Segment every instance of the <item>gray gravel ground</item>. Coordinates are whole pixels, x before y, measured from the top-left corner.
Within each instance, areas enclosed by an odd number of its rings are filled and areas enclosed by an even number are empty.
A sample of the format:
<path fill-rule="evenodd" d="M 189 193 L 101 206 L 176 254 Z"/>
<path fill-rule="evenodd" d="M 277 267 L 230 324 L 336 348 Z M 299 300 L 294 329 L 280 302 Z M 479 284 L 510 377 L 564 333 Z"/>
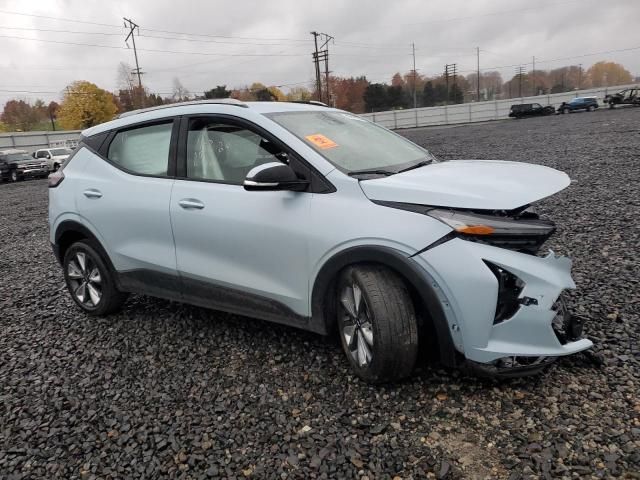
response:
<path fill-rule="evenodd" d="M 79 312 L 64 289 L 63 278 L 48 245 L 46 220 L 47 190 L 43 180 L 0 186 L 0 479 L 39 478 L 91 479 L 152 478 L 551 478 L 640 478 L 640 304 L 638 283 L 640 243 L 640 108 L 466 126 L 401 132 L 444 158 L 496 158 L 535 162 L 566 170 L 575 181 L 569 189 L 542 203 L 541 209 L 559 222 L 559 230 L 549 247 L 573 257 L 577 291 L 571 296 L 572 307 L 589 318 L 588 330 L 606 364 L 598 369 L 583 354 L 562 360 L 539 377 L 497 382 L 430 367 L 420 368 L 410 380 L 393 386 L 371 387 L 354 378 L 336 342 L 289 328 L 150 298 L 132 297 L 121 315 L 92 320 Z"/>

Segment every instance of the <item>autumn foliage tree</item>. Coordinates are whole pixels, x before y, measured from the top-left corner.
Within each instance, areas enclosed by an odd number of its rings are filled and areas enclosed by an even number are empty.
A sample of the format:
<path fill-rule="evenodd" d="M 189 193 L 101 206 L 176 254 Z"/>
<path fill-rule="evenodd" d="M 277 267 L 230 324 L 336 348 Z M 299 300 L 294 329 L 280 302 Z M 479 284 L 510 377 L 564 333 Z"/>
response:
<path fill-rule="evenodd" d="M 5 105 L 2 115 L 0 116 L 0 120 L 12 130 L 25 131 L 30 130 L 39 120 L 37 110 L 24 100 L 10 100 Z"/>
<path fill-rule="evenodd" d="M 66 129 L 84 129 L 111 120 L 117 112 L 117 106 L 112 94 L 87 81 L 78 81 L 73 83 L 67 88 L 61 105 L 58 111 L 58 119 L 62 127 Z"/>
<path fill-rule="evenodd" d="M 632 82 L 633 78 L 629 71 L 624 68 L 621 64 L 613 62 L 600 61 L 591 66 L 587 71 L 587 76 L 590 82 L 593 87 L 611 86 L 627 84 Z"/>

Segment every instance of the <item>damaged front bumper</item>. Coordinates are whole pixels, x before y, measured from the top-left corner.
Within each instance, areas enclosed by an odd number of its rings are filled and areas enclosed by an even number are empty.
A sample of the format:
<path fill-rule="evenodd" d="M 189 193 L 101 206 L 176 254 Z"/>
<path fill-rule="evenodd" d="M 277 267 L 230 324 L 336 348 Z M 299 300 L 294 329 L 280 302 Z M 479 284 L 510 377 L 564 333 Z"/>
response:
<path fill-rule="evenodd" d="M 471 365 L 480 367 L 488 373 L 512 372 L 516 375 L 531 373 L 539 370 L 557 357 L 572 354 L 592 347 L 591 340 L 581 338 L 583 319 L 569 314 L 561 297 L 563 291 L 576 288 L 570 273 L 571 263 L 570 259 L 552 254 L 541 257 L 456 238 L 413 257 L 429 274 L 440 298 L 454 345 Z"/>

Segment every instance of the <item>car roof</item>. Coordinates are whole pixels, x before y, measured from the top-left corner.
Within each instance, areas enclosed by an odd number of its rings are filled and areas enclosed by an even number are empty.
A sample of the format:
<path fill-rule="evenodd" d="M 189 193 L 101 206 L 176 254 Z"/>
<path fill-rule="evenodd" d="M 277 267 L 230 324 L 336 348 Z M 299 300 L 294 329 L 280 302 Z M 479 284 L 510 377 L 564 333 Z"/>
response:
<path fill-rule="evenodd" d="M 132 124 L 148 121 L 159 120 L 169 117 L 181 115 L 204 114 L 222 114 L 239 113 L 239 110 L 234 113 L 235 109 L 241 109 L 263 115 L 271 113 L 305 111 L 319 111 L 336 110 L 319 102 L 243 102 L 233 99 L 215 99 L 211 100 L 204 100 L 184 102 L 164 105 L 122 113 L 114 120 L 94 126 L 81 132 L 83 136 L 90 136 L 117 128 L 122 128 Z M 238 116 L 247 116 L 242 114 Z"/>

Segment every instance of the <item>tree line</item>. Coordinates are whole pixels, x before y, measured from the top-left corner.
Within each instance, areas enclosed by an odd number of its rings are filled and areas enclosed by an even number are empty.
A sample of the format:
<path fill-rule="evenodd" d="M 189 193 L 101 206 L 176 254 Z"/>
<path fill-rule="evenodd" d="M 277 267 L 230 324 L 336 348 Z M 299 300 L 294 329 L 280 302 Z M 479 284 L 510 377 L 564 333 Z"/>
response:
<path fill-rule="evenodd" d="M 413 72 L 395 73 L 388 83 L 372 83 L 365 76 L 353 77 L 329 76 L 330 103 L 338 108 L 358 113 L 410 108 L 414 106 L 427 107 L 476 101 L 566 92 L 580 89 L 628 84 L 634 80 L 631 74 L 619 63 L 601 61 L 584 70 L 579 66 L 566 66 L 550 70 L 537 70 L 515 75 L 506 82 L 498 71 L 481 72 L 479 80 L 476 73 L 454 76 L 441 75 L 429 77 Z M 109 92 L 88 81 L 76 81 L 64 89 L 62 103 L 37 100 L 32 104 L 26 100 L 16 99 L 7 102 L 0 117 L 0 130 L 15 131 L 61 129 L 82 129 L 110 120 L 120 113 L 146 107 L 197 99 L 233 98 L 244 101 L 306 101 L 318 98 L 315 87 L 298 86 L 285 93 L 278 87 L 255 82 L 248 86 L 232 89 L 223 84 L 193 95 L 178 78 L 174 78 L 171 92 L 163 95 L 149 90 L 145 85 L 140 86 L 129 65 L 121 63 L 118 68 L 118 89 L 114 92 Z"/>

